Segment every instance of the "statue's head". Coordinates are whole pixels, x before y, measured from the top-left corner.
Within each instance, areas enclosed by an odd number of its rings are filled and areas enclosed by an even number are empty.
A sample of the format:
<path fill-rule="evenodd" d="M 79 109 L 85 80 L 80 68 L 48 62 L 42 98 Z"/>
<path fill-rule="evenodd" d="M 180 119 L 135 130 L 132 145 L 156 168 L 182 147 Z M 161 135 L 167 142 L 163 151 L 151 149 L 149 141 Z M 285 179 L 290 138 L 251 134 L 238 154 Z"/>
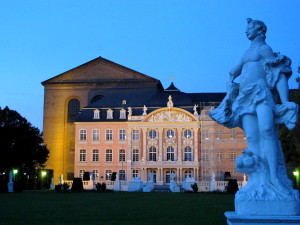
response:
<path fill-rule="evenodd" d="M 258 33 L 259 34 L 265 39 L 266 38 L 267 26 L 264 24 L 265 23 L 259 20 L 254 20 L 250 18 L 247 18 L 248 27 L 250 26 L 254 26 L 255 29 Z"/>

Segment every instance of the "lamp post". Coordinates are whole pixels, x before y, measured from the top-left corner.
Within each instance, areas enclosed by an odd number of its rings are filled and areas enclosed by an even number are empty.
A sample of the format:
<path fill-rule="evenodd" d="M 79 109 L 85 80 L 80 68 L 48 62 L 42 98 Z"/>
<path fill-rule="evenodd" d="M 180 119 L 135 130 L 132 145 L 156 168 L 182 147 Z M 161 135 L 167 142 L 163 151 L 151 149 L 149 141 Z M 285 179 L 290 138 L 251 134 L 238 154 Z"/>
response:
<path fill-rule="evenodd" d="M 300 173 L 299 175 L 299 169 L 296 169 L 293 173 L 293 174 L 296 178 L 296 187 L 298 190 L 299 186 L 299 177 Z"/>
<path fill-rule="evenodd" d="M 47 172 L 46 171 L 42 171 L 41 173 L 42 181 L 42 189 L 44 186 L 44 181 L 45 177 L 47 174 Z"/>

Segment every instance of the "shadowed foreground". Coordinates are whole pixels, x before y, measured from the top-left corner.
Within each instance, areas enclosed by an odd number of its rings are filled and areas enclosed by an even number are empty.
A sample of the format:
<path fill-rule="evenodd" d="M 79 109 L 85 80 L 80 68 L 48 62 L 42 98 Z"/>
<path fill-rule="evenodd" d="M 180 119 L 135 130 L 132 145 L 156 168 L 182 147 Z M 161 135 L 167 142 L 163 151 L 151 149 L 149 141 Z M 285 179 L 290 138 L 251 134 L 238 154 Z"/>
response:
<path fill-rule="evenodd" d="M 20 193 L 0 194 L 0 224 L 7 225 L 48 225 L 52 224 L 89 225 L 93 224 L 102 225 L 147 225 L 154 224 L 191 225 L 195 224 L 210 225 L 226 225 L 226 220 L 224 214 L 225 211 L 233 211 L 233 195 L 195 193 L 131 193 L 123 192 L 101 193 L 90 192 L 78 193 L 62 193 L 37 191 L 35 192 L 26 192 Z"/>

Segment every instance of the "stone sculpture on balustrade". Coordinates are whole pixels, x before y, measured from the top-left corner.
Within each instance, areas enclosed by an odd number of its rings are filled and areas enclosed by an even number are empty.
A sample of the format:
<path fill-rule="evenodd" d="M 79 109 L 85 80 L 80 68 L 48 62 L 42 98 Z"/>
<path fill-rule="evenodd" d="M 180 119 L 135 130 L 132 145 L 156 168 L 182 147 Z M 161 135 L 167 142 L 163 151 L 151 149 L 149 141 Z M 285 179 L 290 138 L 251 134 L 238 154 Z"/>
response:
<path fill-rule="evenodd" d="M 151 192 L 154 188 L 153 173 L 150 172 L 149 175 L 149 179 L 146 184 L 143 188 L 143 192 Z"/>
<path fill-rule="evenodd" d="M 170 183 L 169 188 L 171 191 L 172 192 L 180 192 L 180 187 L 176 184 L 175 179 L 175 174 L 173 171 L 170 176 Z"/>
<path fill-rule="evenodd" d="M 144 185 L 143 186 L 143 181 L 141 181 L 139 177 L 133 177 L 131 181 L 128 183 L 128 187 L 127 191 L 130 192 L 138 191 L 142 190 Z"/>
<path fill-rule="evenodd" d="M 193 186 L 196 182 L 194 178 L 189 176 L 189 177 L 186 178 L 185 181 L 182 182 L 182 184 L 181 188 L 187 191 L 193 191 L 192 187 L 191 186 L 192 184 Z"/>
<path fill-rule="evenodd" d="M 234 222 L 236 218 L 241 219 L 246 218 L 245 215 L 266 216 L 274 220 L 279 216 L 293 218 L 298 221 L 300 212 L 300 204 L 298 191 L 293 189 L 293 185 L 287 176 L 281 144 L 278 138 L 278 124 L 284 124 L 289 129 L 293 129 L 297 122 L 299 113 L 298 110 L 298 105 L 288 100 L 289 89 L 287 81 L 290 77 L 292 73 L 291 66 L 291 60 L 287 57 L 278 53 L 273 52 L 272 48 L 265 41 L 267 29 L 266 25 L 261 21 L 257 20 L 247 19 L 246 37 L 251 41 L 250 48 L 245 52 L 240 61 L 230 72 L 230 78 L 227 88 L 227 94 L 222 102 L 217 109 L 211 111 L 209 115 L 218 123 L 229 128 L 239 127 L 243 129 L 247 138 L 248 146 L 236 160 L 236 167 L 237 171 L 248 175 L 248 181 L 247 185 L 236 193 L 235 200 L 235 213 L 226 212 L 226 214 L 229 224 L 239 224 Z M 254 217 L 249 216 L 247 223 L 250 221 L 255 221 Z M 237 77 L 239 77 L 239 83 L 235 82 Z"/>

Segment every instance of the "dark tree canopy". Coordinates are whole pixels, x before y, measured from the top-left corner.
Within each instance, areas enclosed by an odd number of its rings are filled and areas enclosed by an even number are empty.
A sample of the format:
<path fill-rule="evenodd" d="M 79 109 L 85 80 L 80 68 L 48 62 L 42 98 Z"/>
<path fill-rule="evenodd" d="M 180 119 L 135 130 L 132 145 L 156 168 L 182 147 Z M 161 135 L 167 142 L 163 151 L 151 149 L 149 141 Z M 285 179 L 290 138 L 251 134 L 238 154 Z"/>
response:
<path fill-rule="evenodd" d="M 286 163 L 291 166 L 294 167 L 299 167 L 300 163 L 300 122 L 299 120 L 294 130 L 290 131 L 283 125 L 280 128 L 280 138 L 282 145 L 283 150 L 285 157 Z M 300 80 L 298 77 L 297 79 L 298 85 L 298 89 L 294 89 L 290 91 L 290 101 L 292 101 L 300 105 Z"/>
<path fill-rule="evenodd" d="M 32 171 L 38 168 L 44 167 L 44 165 L 48 158 L 49 151 L 45 145 L 43 145 L 43 139 L 42 134 L 39 129 L 33 126 L 23 117 L 17 112 L 6 107 L 3 109 L 0 108 L 0 155 L 1 153 L 0 162 L 0 170 L 7 170 L 17 168 L 28 171 Z"/>

